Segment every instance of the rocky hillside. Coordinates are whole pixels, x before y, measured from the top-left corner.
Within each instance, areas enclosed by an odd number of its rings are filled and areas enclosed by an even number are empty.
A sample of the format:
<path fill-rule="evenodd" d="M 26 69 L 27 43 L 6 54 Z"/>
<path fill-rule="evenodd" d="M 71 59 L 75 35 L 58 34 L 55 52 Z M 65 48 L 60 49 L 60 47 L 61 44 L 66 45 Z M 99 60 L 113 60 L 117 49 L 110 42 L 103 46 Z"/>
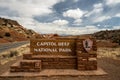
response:
<path fill-rule="evenodd" d="M 2 18 L 0 18 L 0 43 L 12 42 L 17 41 L 24 41 L 29 39 L 30 38 L 36 36 L 34 35 L 39 35 L 37 33 L 32 30 L 28 30 L 22 26 L 16 21 L 8 19 Z"/>
<path fill-rule="evenodd" d="M 109 41 L 113 43 L 118 43 L 120 46 L 120 29 L 116 30 L 109 30 L 97 32 L 92 35 L 95 37 L 97 38 L 95 39 L 101 40 L 105 40 Z"/>

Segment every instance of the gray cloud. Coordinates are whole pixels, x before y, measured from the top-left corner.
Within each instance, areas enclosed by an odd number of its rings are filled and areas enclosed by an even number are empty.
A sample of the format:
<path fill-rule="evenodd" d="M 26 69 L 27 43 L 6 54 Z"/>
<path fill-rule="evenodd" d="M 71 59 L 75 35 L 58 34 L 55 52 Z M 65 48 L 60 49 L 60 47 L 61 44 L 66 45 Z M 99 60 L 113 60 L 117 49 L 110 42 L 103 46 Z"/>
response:
<path fill-rule="evenodd" d="M 89 29 L 89 33 L 92 33 L 100 30 L 104 30 L 108 28 L 114 29 L 119 28 L 120 24 L 120 12 L 119 10 L 120 0 L 98 0 L 94 0 L 93 2 L 86 0 L 45 0 L 47 1 L 39 0 L 0 0 L 0 17 L 3 17 L 12 19 L 16 20 L 22 25 L 27 28 L 32 29 L 38 32 L 43 33 L 50 33 L 69 34 L 79 34 L 88 33 L 87 29 L 88 31 Z M 105 26 L 107 25 L 109 27 L 101 27 L 101 26 Z M 97 26 L 98 24 L 99 26 Z"/>

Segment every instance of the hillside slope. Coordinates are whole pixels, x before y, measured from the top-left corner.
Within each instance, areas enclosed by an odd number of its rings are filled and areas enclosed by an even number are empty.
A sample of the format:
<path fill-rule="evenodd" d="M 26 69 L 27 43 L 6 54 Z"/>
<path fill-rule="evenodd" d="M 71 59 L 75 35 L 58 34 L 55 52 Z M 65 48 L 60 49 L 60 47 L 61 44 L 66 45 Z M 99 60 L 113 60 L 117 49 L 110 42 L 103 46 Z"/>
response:
<path fill-rule="evenodd" d="M 8 19 L 2 18 L 0 18 L 0 43 L 12 42 L 17 41 L 23 41 L 27 40 L 32 37 L 36 35 L 38 34 L 32 30 L 28 30 L 22 26 L 16 21 Z"/>
<path fill-rule="evenodd" d="M 109 41 L 113 43 L 118 43 L 120 46 L 120 29 L 116 30 L 112 30 L 100 31 L 93 34 L 94 37 L 98 40 L 104 40 Z"/>

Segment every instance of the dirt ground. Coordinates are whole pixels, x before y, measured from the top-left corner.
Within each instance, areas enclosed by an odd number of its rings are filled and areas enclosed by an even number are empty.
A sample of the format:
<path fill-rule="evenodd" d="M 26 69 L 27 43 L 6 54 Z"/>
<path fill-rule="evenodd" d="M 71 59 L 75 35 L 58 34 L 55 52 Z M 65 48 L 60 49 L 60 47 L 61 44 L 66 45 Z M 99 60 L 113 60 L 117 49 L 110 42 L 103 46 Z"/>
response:
<path fill-rule="evenodd" d="M 101 76 L 58 76 L 44 77 L 40 77 L 26 78 L 0 78 L 0 80 L 120 80 L 120 61 L 118 60 L 114 60 L 110 58 L 99 58 L 98 61 L 98 66 L 102 68 L 102 69 L 108 73 L 107 75 Z M 0 66 L 0 74 L 1 74 L 9 69 L 9 66 L 15 62 L 17 61 L 12 61 L 8 63 L 7 63 L 4 65 Z M 22 57 L 17 58 L 19 59 Z"/>
<path fill-rule="evenodd" d="M 44 77 L 40 77 L 26 78 L 20 77 L 22 78 L 0 78 L 0 80 L 120 80 L 120 57 L 117 58 L 119 59 L 114 59 L 111 57 L 104 57 L 102 56 L 101 58 L 99 54 L 98 61 L 98 66 L 101 67 L 104 71 L 108 73 L 107 75 L 99 76 L 58 76 Z M 15 60 L 13 61 L 11 61 L 5 64 L 0 66 L 0 75 L 4 72 L 8 70 L 10 66 L 11 65 L 17 61 Z M 18 57 L 17 60 L 19 60 L 23 57 Z"/>

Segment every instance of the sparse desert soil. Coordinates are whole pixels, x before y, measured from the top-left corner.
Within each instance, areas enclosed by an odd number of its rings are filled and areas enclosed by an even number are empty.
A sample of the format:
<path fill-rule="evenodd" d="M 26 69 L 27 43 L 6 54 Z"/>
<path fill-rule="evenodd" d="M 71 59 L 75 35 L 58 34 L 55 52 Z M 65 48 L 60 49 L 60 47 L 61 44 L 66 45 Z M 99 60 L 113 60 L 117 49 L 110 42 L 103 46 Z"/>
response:
<path fill-rule="evenodd" d="M 111 48 L 101 47 L 103 48 L 99 47 L 97 51 L 98 57 L 106 57 L 116 59 L 120 59 L 120 47 L 115 48 Z"/>
<path fill-rule="evenodd" d="M 0 80 L 120 80 L 120 58 L 118 55 L 115 59 L 115 56 L 116 55 L 120 54 L 120 51 L 119 50 L 120 48 L 112 48 L 113 49 L 109 48 L 99 48 L 98 51 L 98 66 L 102 68 L 102 69 L 108 73 L 107 75 L 99 76 L 57 76 L 45 77 L 41 77 L 25 78 L 0 78 Z M 15 59 L 14 61 L 11 61 L 5 64 L 0 66 L 0 74 L 1 74 L 5 71 L 9 69 L 9 66 L 13 64 L 15 61 L 16 63 Z M 114 56 L 114 58 L 111 54 L 110 56 L 107 55 L 112 53 L 114 52 L 111 51 L 115 51 L 114 53 L 116 54 L 113 54 Z M 20 57 L 18 58 L 16 59 L 19 60 L 22 58 Z"/>
<path fill-rule="evenodd" d="M 24 44 L 24 45 L 14 48 L 12 48 L 0 53 L 0 63 L 1 65 L 6 63 L 12 60 L 15 60 L 16 58 L 16 56 L 20 56 L 24 54 L 25 53 L 29 52 L 30 48 L 29 50 L 29 44 Z M 11 54 L 17 54 L 12 56 L 11 55 Z"/>

